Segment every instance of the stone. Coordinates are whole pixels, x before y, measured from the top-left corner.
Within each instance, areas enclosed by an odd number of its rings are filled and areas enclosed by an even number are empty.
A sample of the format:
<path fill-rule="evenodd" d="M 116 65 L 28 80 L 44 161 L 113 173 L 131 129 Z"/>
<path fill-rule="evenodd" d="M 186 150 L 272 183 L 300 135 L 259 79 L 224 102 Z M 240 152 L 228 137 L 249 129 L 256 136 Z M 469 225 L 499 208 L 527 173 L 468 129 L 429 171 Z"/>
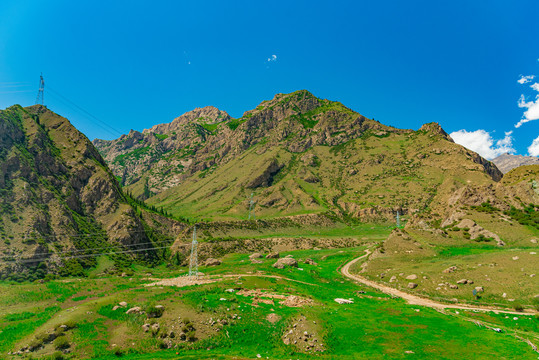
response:
<path fill-rule="evenodd" d="M 334 299 L 334 301 L 340 304 L 352 304 L 353 302 L 354 301 L 347 299 L 338 298 Z"/>
<path fill-rule="evenodd" d="M 397 281 L 397 277 L 394 275 L 390 278 L 389 282 L 393 282 Z"/>
<path fill-rule="evenodd" d="M 205 261 L 204 265 L 207 266 L 217 266 L 221 264 L 221 261 L 217 259 L 213 258 L 209 258 Z"/>
<path fill-rule="evenodd" d="M 119 306 L 114 306 L 112 309 L 112 311 L 115 311 L 121 307 Z"/>
<path fill-rule="evenodd" d="M 519 260 L 519 257 L 518 256 L 514 256 L 513 258 L 512 256 L 512 260 Z"/>
<path fill-rule="evenodd" d="M 467 284 L 468 282 L 468 280 L 466 279 L 460 279 L 462 280 L 458 280 L 457 283 L 458 284 Z"/>
<path fill-rule="evenodd" d="M 157 333 L 159 331 L 160 327 L 161 326 L 157 323 L 156 323 L 152 325 L 151 324 L 151 328 L 152 332 Z"/>
<path fill-rule="evenodd" d="M 130 308 L 130 309 L 126 311 L 126 314 L 140 313 L 142 311 L 141 307 L 135 306 L 137 307 Z"/>
<path fill-rule="evenodd" d="M 408 284 L 408 288 L 413 289 L 417 287 L 419 285 L 416 283 L 411 282 Z"/>
<path fill-rule="evenodd" d="M 298 267 L 298 261 L 292 258 L 279 258 L 273 265 L 274 268 L 282 269 L 286 267 Z"/>
<path fill-rule="evenodd" d="M 123 307 L 127 306 L 127 302 L 123 301 L 118 304 L 119 306 Z"/>
<path fill-rule="evenodd" d="M 267 256 L 266 254 L 266 259 L 278 259 L 280 256 L 281 255 L 277 252 L 270 252 Z"/>
<path fill-rule="evenodd" d="M 411 275 L 409 275 L 405 278 L 408 280 L 413 280 L 417 279 L 417 275 L 413 274 Z"/>
<path fill-rule="evenodd" d="M 304 263 L 316 266 L 317 265 L 318 265 L 314 260 L 310 258 L 306 258 L 305 260 L 304 258 Z"/>
<path fill-rule="evenodd" d="M 482 286 L 478 286 L 474 288 L 476 289 L 475 290 L 478 292 L 484 292 L 484 288 Z"/>
<path fill-rule="evenodd" d="M 143 327 L 142 328 L 144 332 L 148 332 L 151 326 L 150 324 L 145 324 L 141 326 Z"/>
<path fill-rule="evenodd" d="M 260 253 L 254 253 L 249 256 L 249 257 L 251 260 L 256 259 L 262 258 L 264 256 Z"/>
<path fill-rule="evenodd" d="M 474 284 L 474 281 L 469 279 L 467 280 L 467 284 Z"/>
<path fill-rule="evenodd" d="M 457 270 L 457 267 L 456 266 L 452 266 L 448 268 L 444 270 L 443 269 L 443 273 L 451 273 Z"/>
<path fill-rule="evenodd" d="M 450 289 L 458 289 L 458 286 L 454 284 L 451 284 L 449 285 Z"/>
<path fill-rule="evenodd" d="M 286 255 L 285 258 L 293 258 L 293 255 Z"/>

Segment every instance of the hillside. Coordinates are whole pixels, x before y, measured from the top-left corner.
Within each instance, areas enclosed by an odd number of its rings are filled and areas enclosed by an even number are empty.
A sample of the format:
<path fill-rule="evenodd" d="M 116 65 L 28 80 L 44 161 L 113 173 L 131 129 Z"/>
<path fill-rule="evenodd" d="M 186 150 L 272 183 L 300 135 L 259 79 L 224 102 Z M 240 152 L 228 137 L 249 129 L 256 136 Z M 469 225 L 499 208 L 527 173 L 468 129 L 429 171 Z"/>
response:
<path fill-rule="evenodd" d="M 517 167 L 525 165 L 539 165 L 539 157 L 505 154 L 503 154 L 493 159 L 492 161 L 504 174 Z"/>
<path fill-rule="evenodd" d="M 157 125 L 141 133 L 133 131 L 114 141 L 94 140 L 95 145 L 107 161 L 113 172 L 134 195 L 175 215 L 200 219 L 246 219 L 248 210 L 248 199 L 253 192 L 256 217 L 268 218 L 299 214 L 329 212 L 342 216 L 368 220 L 393 218 L 397 211 L 407 214 L 429 211 L 430 204 L 448 196 L 463 184 L 494 184 L 503 176 L 494 165 L 473 152 L 457 144 L 435 123 L 427 124 L 417 131 L 396 129 L 366 118 L 337 102 L 319 99 L 305 90 L 289 94 L 279 94 L 236 119 L 212 107 L 194 110 L 179 117 L 169 124 Z"/>
<path fill-rule="evenodd" d="M 96 259 L 90 254 L 120 249 L 134 250 L 137 257 L 149 259 L 156 256 L 153 251 L 139 252 L 136 250 L 151 247 L 152 240 L 146 233 L 145 224 L 127 200 L 105 162 L 88 139 L 73 127 L 68 120 L 39 105 L 24 108 L 17 105 L 0 112 L 0 250 L 2 254 L 0 269 L 2 276 L 23 276 L 29 269 L 33 269 L 31 276 L 40 277 L 51 271 L 69 274 L 82 274 L 82 268 L 95 265 Z M 118 260 L 133 256 L 125 254 L 116 256 Z"/>

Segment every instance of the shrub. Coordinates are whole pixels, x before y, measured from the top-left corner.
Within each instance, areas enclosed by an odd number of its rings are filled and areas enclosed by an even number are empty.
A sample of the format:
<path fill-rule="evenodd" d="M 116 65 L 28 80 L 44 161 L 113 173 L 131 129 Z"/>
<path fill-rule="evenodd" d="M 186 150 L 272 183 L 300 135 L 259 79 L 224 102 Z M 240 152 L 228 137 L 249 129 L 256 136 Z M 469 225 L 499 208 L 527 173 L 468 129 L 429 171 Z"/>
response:
<path fill-rule="evenodd" d="M 188 341 L 192 342 L 196 340 L 196 336 L 195 331 L 189 331 L 186 335 Z"/>
<path fill-rule="evenodd" d="M 119 356 L 117 357 L 121 357 L 123 354 L 123 350 L 120 348 L 119 347 L 115 347 L 113 351 L 114 355 Z"/>
<path fill-rule="evenodd" d="M 57 351 L 53 353 L 51 357 L 52 360 L 61 360 L 65 359 L 63 353 L 61 351 Z"/>
<path fill-rule="evenodd" d="M 70 345 L 69 342 L 65 336 L 60 336 L 54 340 L 54 345 L 55 349 L 60 350 L 69 348 Z"/>
<path fill-rule="evenodd" d="M 161 317 L 164 311 L 164 308 L 162 307 L 156 307 L 155 304 L 150 304 L 146 306 L 145 307 L 144 311 L 147 313 L 148 317 L 153 318 L 157 318 Z"/>
<path fill-rule="evenodd" d="M 517 311 L 521 312 L 525 309 L 524 308 L 521 304 L 517 303 L 515 304 L 514 305 L 514 309 Z"/>

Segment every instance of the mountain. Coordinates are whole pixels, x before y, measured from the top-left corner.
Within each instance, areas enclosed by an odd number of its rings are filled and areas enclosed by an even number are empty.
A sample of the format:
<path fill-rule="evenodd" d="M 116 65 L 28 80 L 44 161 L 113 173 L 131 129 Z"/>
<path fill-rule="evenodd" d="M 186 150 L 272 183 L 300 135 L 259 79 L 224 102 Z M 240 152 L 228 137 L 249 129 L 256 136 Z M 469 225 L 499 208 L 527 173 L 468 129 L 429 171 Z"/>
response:
<path fill-rule="evenodd" d="M 107 167 L 106 163 L 88 139 L 71 125 L 68 120 L 39 105 L 24 108 L 16 105 L 0 112 L 0 250 L 2 254 L 0 275 L 24 273 L 28 267 L 40 266 L 40 276 L 49 271 L 72 272 L 79 273 L 83 267 L 95 265 L 95 257 L 87 255 L 121 248 L 131 250 L 147 248 L 152 240 L 146 233 L 144 222 L 129 203 L 116 180 Z M 153 253 L 149 251 L 139 257 L 151 258 Z"/>
<path fill-rule="evenodd" d="M 115 175 L 132 194 L 175 215 L 200 219 L 243 219 L 247 217 L 249 199 L 252 193 L 256 206 L 255 212 L 259 219 L 310 213 L 329 213 L 365 220 L 394 218 L 397 210 L 405 214 L 431 211 L 430 203 L 441 203 L 463 184 L 489 185 L 500 181 L 502 174 L 495 165 L 452 141 L 437 123 L 426 124 L 417 131 L 397 129 L 367 118 L 337 102 L 317 98 L 307 91 L 303 90 L 288 94 L 278 94 L 237 119 L 213 107 L 196 109 L 177 118 L 170 124 L 157 125 L 142 132 L 133 131 L 113 141 L 95 140 L 94 144 L 106 160 Z"/>
<path fill-rule="evenodd" d="M 504 174 L 517 167 L 525 165 L 539 165 L 539 158 L 532 156 L 512 155 L 507 153 L 502 155 L 501 155 L 492 160 L 492 161 Z"/>

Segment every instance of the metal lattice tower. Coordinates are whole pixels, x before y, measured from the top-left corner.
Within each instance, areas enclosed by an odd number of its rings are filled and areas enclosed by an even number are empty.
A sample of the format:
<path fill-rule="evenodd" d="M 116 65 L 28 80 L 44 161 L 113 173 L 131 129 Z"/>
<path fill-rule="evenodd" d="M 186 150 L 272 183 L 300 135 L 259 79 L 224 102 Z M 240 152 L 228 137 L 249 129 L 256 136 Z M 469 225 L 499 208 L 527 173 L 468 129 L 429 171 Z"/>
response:
<path fill-rule="evenodd" d="M 189 268 L 189 272 L 188 276 L 193 279 L 198 279 L 198 257 L 197 250 L 198 244 L 196 236 L 196 224 L 193 229 L 193 236 L 191 252 Z"/>
<path fill-rule="evenodd" d="M 397 213 L 396 219 L 397 225 L 397 227 L 400 227 L 400 214 L 398 210 Z"/>
<path fill-rule="evenodd" d="M 36 99 L 36 103 L 34 104 L 38 105 L 39 104 L 44 105 L 44 85 L 45 87 L 43 75 L 41 73 L 40 77 L 39 88 L 38 93 Z"/>
<path fill-rule="evenodd" d="M 251 217 L 255 218 L 254 213 L 254 205 L 255 203 L 253 199 L 254 193 L 252 193 L 251 196 L 249 203 L 249 211 L 248 220 L 251 220 Z"/>

